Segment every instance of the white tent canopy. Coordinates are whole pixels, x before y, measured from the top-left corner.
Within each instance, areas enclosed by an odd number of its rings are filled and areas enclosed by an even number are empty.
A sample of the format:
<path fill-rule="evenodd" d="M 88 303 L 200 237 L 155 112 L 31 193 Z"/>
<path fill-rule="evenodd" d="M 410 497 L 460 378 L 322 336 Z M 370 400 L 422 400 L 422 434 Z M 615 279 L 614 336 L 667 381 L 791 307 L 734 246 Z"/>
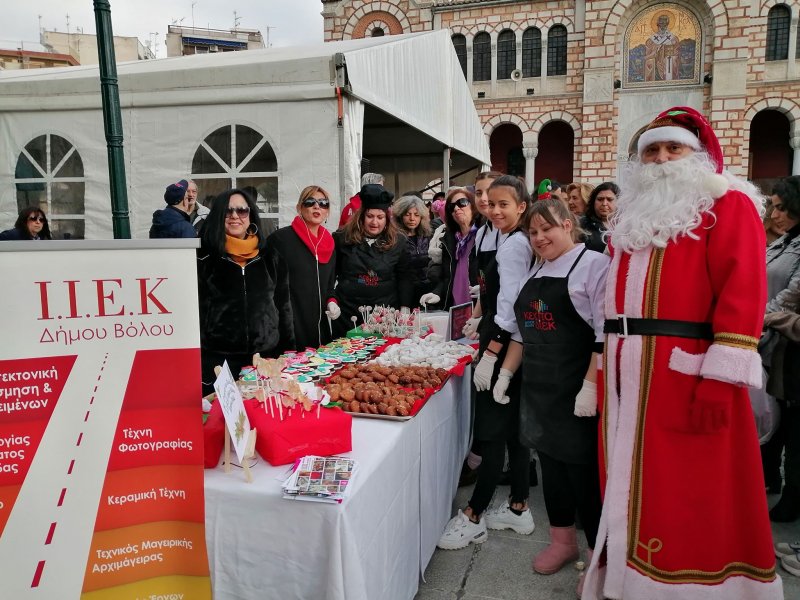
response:
<path fill-rule="evenodd" d="M 255 188 L 263 211 L 282 225 L 291 219 L 300 189 L 311 184 L 323 185 L 332 195 L 334 217 L 348 197 L 357 191 L 362 158 L 376 157 L 375 164 L 387 169 L 387 186 L 419 189 L 442 172 L 444 150 L 452 148 L 455 166 L 489 164 L 488 146 L 447 30 L 295 47 L 212 54 L 119 64 L 118 70 L 131 224 L 134 237 L 146 237 L 152 211 L 163 207 L 163 190 L 168 183 L 190 176 L 198 182 L 202 199 L 232 185 Z M 24 202 L 42 202 L 56 230 L 90 238 L 111 237 L 109 185 L 98 70 L 97 66 L 0 72 L 0 180 L 15 184 L 0 186 L 0 227 L 10 227 Z M 405 159 L 389 162 L 394 147 L 403 149 Z M 341 115 L 337 102 L 337 88 L 343 93 Z"/>

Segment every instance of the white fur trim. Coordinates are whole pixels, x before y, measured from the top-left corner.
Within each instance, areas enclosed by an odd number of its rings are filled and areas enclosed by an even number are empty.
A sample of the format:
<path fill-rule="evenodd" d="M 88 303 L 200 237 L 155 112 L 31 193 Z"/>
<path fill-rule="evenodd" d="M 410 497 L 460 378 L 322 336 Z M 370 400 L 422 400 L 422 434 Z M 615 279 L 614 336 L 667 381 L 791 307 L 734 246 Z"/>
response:
<path fill-rule="evenodd" d="M 709 193 L 713 199 L 717 199 L 723 196 L 729 190 L 729 182 L 727 178 L 720 174 L 715 173 L 706 175 L 703 179 L 702 186 Z"/>
<path fill-rule="evenodd" d="M 585 598 L 622 598 L 627 558 L 628 512 L 633 451 L 635 443 L 637 421 L 639 416 L 639 399 L 643 343 L 642 335 L 623 338 L 610 333 L 607 350 L 608 370 L 605 374 L 608 428 L 606 435 L 607 462 L 609 466 L 604 505 L 602 511 L 594 557 L 585 581 L 584 594 L 589 586 L 592 590 Z M 627 317 L 642 318 L 642 301 L 644 297 L 652 247 L 631 253 L 626 278 L 624 308 Z M 607 284 L 612 298 L 615 294 L 622 252 L 617 252 L 610 268 Z M 600 582 L 597 559 L 605 547 L 607 556 L 604 582 Z M 615 298 L 612 305 L 607 299 L 606 311 L 614 315 L 616 302 Z M 619 346 L 619 371 L 622 375 L 618 382 L 616 359 Z M 600 585 L 604 594 L 599 593 Z"/>
<path fill-rule="evenodd" d="M 668 365 L 671 370 L 687 375 L 694 376 L 699 376 L 705 355 L 705 353 L 697 354 L 693 354 L 686 352 L 679 347 L 674 347 L 671 353 Z"/>
<path fill-rule="evenodd" d="M 700 375 L 705 378 L 709 378 L 738 385 L 760 388 L 762 384 L 762 372 L 760 356 L 757 351 L 715 343 L 710 346 L 707 352 L 701 368 Z"/>
<path fill-rule="evenodd" d="M 638 141 L 637 152 L 641 156 L 646 147 L 653 143 L 664 142 L 675 142 L 687 145 L 697 151 L 701 150 L 702 146 L 698 138 L 691 132 L 687 129 L 677 126 L 663 126 L 647 130 L 641 134 Z"/>
<path fill-rule="evenodd" d="M 767 583 L 761 582 L 742 576 L 733 576 L 716 585 L 693 584 L 670 584 L 656 581 L 629 567 L 625 579 L 625 598 L 655 600 L 674 600 L 678 598 L 682 600 L 729 600 L 733 599 L 750 600 L 782 600 L 784 596 L 781 577 L 777 576 L 774 581 Z"/>

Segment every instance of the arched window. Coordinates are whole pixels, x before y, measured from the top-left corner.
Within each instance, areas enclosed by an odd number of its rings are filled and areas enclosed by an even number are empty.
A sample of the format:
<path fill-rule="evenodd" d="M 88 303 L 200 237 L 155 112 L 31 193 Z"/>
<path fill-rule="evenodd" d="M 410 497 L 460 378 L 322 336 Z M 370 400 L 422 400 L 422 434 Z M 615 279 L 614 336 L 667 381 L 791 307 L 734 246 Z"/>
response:
<path fill-rule="evenodd" d="M 511 73 L 516 67 L 516 39 L 513 31 L 506 29 L 501 32 L 498 37 L 497 48 L 497 79 L 510 79 Z"/>
<path fill-rule="evenodd" d="M 250 127 L 240 124 L 224 125 L 208 135 L 196 150 L 192 163 L 192 178 L 198 186 L 198 201 L 208 206 L 217 195 L 230 188 L 238 188 L 250 194 L 256 200 L 261 216 L 262 225 L 267 232 L 273 231 L 279 224 L 278 177 L 277 159 L 273 150 L 263 135 Z"/>
<path fill-rule="evenodd" d="M 460 65 L 465 78 L 467 77 L 467 53 L 466 36 L 459 34 L 454 34 L 451 39 Z"/>
<path fill-rule="evenodd" d="M 371 37 L 381 37 L 385 35 L 385 32 L 383 28 L 379 27 L 376 27 L 372 29 L 371 33 Z"/>
<path fill-rule="evenodd" d="M 17 159 L 14 178 L 18 210 L 37 205 L 46 213 L 52 234 L 54 239 L 83 239 L 85 232 L 85 180 L 82 159 L 74 146 L 66 139 L 54 134 L 46 134 L 34 138 L 23 149 Z"/>
<path fill-rule="evenodd" d="M 522 42 L 522 67 L 523 77 L 541 77 L 541 33 L 539 29 L 533 27 L 528 29 L 523 33 Z"/>
<path fill-rule="evenodd" d="M 566 75 L 567 53 L 567 31 L 565 26 L 561 25 L 555 25 L 548 31 L 547 46 L 547 76 L 558 75 Z"/>
<path fill-rule="evenodd" d="M 491 39 L 489 34 L 485 32 L 481 32 L 476 35 L 473 41 L 473 81 L 487 81 L 491 79 Z"/>
<path fill-rule="evenodd" d="M 789 32 L 791 19 L 790 10 L 785 4 L 777 4 L 771 8 L 768 14 L 767 25 L 766 56 L 767 61 L 785 60 L 788 59 Z"/>

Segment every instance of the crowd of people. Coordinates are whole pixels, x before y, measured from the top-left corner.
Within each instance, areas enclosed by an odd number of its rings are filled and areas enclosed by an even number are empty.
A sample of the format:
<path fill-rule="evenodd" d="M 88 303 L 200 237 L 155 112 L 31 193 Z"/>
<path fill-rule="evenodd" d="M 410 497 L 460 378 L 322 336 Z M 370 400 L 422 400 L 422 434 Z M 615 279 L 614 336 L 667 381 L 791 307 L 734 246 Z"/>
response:
<path fill-rule="evenodd" d="M 577 584 L 582 598 L 782 598 L 775 556 L 789 573 L 800 576 L 800 544 L 772 542 L 769 522 L 800 519 L 800 225 L 800 177 L 786 177 L 772 190 L 766 215 L 763 195 L 750 183 L 725 171 L 719 143 L 705 118 L 692 108 L 676 107 L 660 114 L 638 139 L 638 155 L 622 190 L 612 180 L 595 185 L 544 180 L 532 198 L 523 179 L 490 170 L 479 174 L 472 185 L 450 187 L 426 201 L 416 192 L 394 199 L 380 174 L 365 173 L 359 193 L 349 200 L 333 233 L 328 230 L 332 199 L 326 190 L 313 184 L 301 191 L 292 223 L 266 236 L 255 200 L 247 190 L 229 189 L 204 208 L 197 203 L 197 186 L 186 178 L 166 187 L 164 208 L 154 212 L 150 238 L 199 237 L 198 272 L 203 388 L 211 392 L 215 367 L 226 360 L 235 374 L 259 352 L 263 357 L 325 344 L 357 325 L 364 305 L 444 309 L 472 303 L 472 314 L 462 334 L 478 343 L 473 373 L 473 441 L 461 478 L 475 483 L 470 499 L 442 531 L 439 547 L 454 550 L 487 540 L 488 530 L 509 529 L 528 535 L 536 528 L 527 497 L 539 463 L 551 543 L 532 559 L 533 570 L 548 576 L 579 558 L 577 517 L 588 545 L 588 571 Z M 761 447 L 747 390 L 765 384 L 781 410 L 780 424 Z M 32 207 L 21 211 L 14 228 L 0 234 L 0 239 L 50 239 L 45 212 Z M 492 500 L 501 481 L 510 484 L 508 499 Z M 776 506 L 768 512 L 767 493 L 782 494 Z"/>

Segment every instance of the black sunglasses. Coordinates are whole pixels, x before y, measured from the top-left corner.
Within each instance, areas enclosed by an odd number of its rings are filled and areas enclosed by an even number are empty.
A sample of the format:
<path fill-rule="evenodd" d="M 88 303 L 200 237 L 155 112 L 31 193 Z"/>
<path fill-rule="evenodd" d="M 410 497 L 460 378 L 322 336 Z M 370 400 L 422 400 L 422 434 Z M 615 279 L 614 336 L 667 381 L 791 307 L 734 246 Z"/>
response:
<path fill-rule="evenodd" d="M 29 216 L 28 220 L 34 222 L 44 222 L 44 217 L 40 215 L 36 216 L 33 215 Z"/>
<path fill-rule="evenodd" d="M 330 205 L 329 199 L 320 199 L 308 198 L 301 203 L 304 208 L 311 208 L 315 206 L 318 206 L 323 209 L 328 209 Z"/>
<path fill-rule="evenodd" d="M 448 203 L 452 211 L 457 207 L 464 208 L 470 205 L 470 201 L 467 197 L 462 197 L 452 202 Z"/>
<path fill-rule="evenodd" d="M 239 217 L 247 216 L 250 212 L 250 208 L 247 206 L 228 206 L 226 209 L 227 216 L 233 216 L 235 212 Z"/>

